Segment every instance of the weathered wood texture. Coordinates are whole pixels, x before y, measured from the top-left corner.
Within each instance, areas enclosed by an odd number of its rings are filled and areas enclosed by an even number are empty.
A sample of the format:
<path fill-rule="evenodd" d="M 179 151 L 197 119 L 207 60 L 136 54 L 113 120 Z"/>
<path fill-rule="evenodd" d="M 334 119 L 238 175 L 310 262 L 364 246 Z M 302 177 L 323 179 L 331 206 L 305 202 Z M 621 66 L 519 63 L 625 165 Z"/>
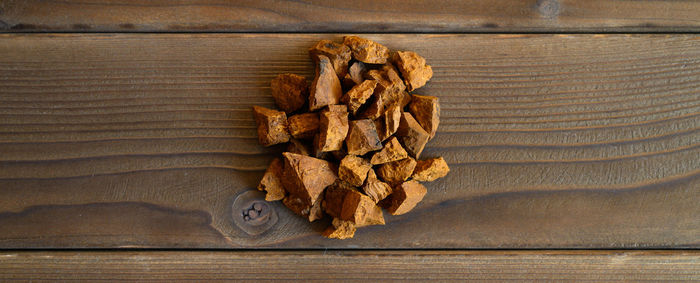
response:
<path fill-rule="evenodd" d="M 500 0 L 492 1 L 470 0 L 430 1 L 408 0 L 379 1 L 363 0 L 337 1 L 305 1 L 261 0 L 249 1 L 202 0 L 169 1 L 163 0 L 140 1 L 136 0 L 68 0 L 56 1 L 34 0 L 1 0 L 0 5 L 0 31 L 118 31 L 122 32 L 143 31 L 168 31 L 321 32 L 529 32 L 616 31 L 635 32 L 695 32 L 700 31 L 700 2 L 690 0 L 660 1 L 620 0 L 616 1 L 600 0 L 581 1 L 577 0 Z"/>
<path fill-rule="evenodd" d="M 323 223 L 310 225 L 277 203 L 270 204 L 279 219 L 267 231 L 235 224 L 240 212 L 257 195 L 245 193 L 234 203 L 236 196 L 255 187 L 269 161 L 283 148 L 264 149 L 257 144 L 251 105 L 273 106 L 268 83 L 279 72 L 296 72 L 310 77 L 313 68 L 305 49 L 321 38 L 339 39 L 339 35 L 256 34 L 5 34 L 0 36 L 0 162 L 0 247 L 142 247 L 405 248 L 605 248 L 700 247 L 700 239 L 700 36 L 686 35 L 366 35 L 394 49 L 411 49 L 425 56 L 436 72 L 432 81 L 419 93 L 439 96 L 444 106 L 440 130 L 424 152 L 424 158 L 443 155 L 453 169 L 449 176 L 428 185 L 429 194 L 413 213 L 388 218 L 388 226 L 362 228 L 353 240 L 326 240 L 318 235 Z"/>
<path fill-rule="evenodd" d="M 494 281 L 531 280 L 557 281 L 561 280 L 590 281 L 693 281 L 700 280 L 700 253 L 696 251 L 661 252 L 657 251 L 640 252 L 636 251 L 519 251 L 354 251 L 237 252 L 217 252 L 0 252 L 0 280 L 119 280 L 238 280 L 282 280 L 287 281 L 328 280 L 377 281 L 396 280 L 490 280 Z"/>

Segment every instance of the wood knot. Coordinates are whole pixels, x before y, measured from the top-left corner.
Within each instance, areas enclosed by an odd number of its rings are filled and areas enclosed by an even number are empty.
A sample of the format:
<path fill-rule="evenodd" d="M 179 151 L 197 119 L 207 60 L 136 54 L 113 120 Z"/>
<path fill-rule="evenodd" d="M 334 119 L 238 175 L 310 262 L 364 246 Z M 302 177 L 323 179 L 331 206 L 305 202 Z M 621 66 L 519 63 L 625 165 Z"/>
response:
<path fill-rule="evenodd" d="M 538 0 L 536 3 L 536 8 L 540 15 L 541 16 L 545 18 L 555 18 L 559 15 L 560 11 L 560 5 L 558 1 L 556 0 Z"/>
<path fill-rule="evenodd" d="M 233 202 L 232 207 L 232 218 L 237 227 L 244 231 L 246 233 L 253 236 L 262 234 L 276 224 L 278 217 L 273 207 L 264 200 L 264 193 L 256 190 L 247 190 L 238 195 Z"/>

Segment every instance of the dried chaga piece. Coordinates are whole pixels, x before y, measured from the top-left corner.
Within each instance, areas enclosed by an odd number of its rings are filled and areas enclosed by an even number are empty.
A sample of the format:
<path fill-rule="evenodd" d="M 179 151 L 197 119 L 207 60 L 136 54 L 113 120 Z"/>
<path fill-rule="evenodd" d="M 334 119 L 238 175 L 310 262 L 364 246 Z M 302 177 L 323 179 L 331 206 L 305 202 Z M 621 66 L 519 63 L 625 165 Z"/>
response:
<path fill-rule="evenodd" d="M 383 164 L 379 168 L 377 173 L 381 179 L 388 183 L 392 185 L 400 184 L 411 176 L 417 163 L 413 158 L 409 157 L 404 159 Z"/>
<path fill-rule="evenodd" d="M 258 139 L 260 144 L 264 146 L 270 146 L 275 144 L 284 143 L 288 141 L 290 137 L 288 130 L 286 113 L 258 106 L 253 106 L 254 117 L 257 125 Z"/>
<path fill-rule="evenodd" d="M 382 64 L 386 63 L 389 56 L 389 49 L 382 45 L 368 39 L 362 38 L 355 36 L 344 36 L 344 44 L 350 48 L 352 52 L 352 57 L 359 61 L 366 63 L 377 64 Z"/>
<path fill-rule="evenodd" d="M 356 231 L 356 227 L 354 223 L 350 221 L 341 220 L 337 218 L 334 218 L 331 225 L 323 232 L 323 236 L 328 238 L 345 239 L 352 238 Z"/>
<path fill-rule="evenodd" d="M 355 86 L 345 94 L 342 98 L 342 102 L 348 106 L 349 111 L 352 115 L 356 115 L 361 106 L 371 97 L 377 84 L 377 82 L 373 80 L 367 80 Z"/>
<path fill-rule="evenodd" d="M 355 83 L 353 84 L 359 84 L 363 82 L 364 80 L 364 76 L 367 71 L 367 68 L 365 64 L 361 62 L 354 62 L 350 67 L 348 71 L 348 75 L 350 79 Z"/>
<path fill-rule="evenodd" d="M 382 145 L 377 134 L 376 127 L 373 121 L 368 119 L 358 120 L 350 121 L 350 125 L 346 141 L 347 150 L 348 154 L 357 155 L 363 155 L 370 151 L 381 150 Z"/>
<path fill-rule="evenodd" d="M 437 97 L 431 96 L 413 95 L 409 107 L 409 111 L 423 128 L 429 135 L 431 140 L 433 138 L 438 128 L 440 116 L 440 111 L 439 100 Z"/>
<path fill-rule="evenodd" d="M 401 160 L 407 158 L 408 154 L 403 148 L 396 138 L 397 137 L 392 137 L 389 141 L 384 144 L 384 148 L 380 151 L 375 153 L 372 157 L 370 161 L 372 165 L 376 165 Z"/>
<path fill-rule="evenodd" d="M 376 205 L 372 199 L 356 190 L 348 192 L 345 196 L 343 201 L 340 219 L 352 221 L 356 224 L 356 227 L 360 227 L 372 225 L 384 225 L 385 221 L 380 207 Z"/>
<path fill-rule="evenodd" d="M 283 186 L 281 178 L 283 177 L 283 161 L 279 158 L 274 158 L 271 162 L 259 184 L 257 188 L 258 190 L 266 192 L 265 201 L 275 201 L 283 199 L 285 196 L 285 190 Z"/>
<path fill-rule="evenodd" d="M 351 59 L 351 52 L 349 47 L 343 44 L 337 43 L 330 40 L 320 40 L 318 43 L 309 49 L 309 52 L 312 58 L 313 59 L 317 59 L 320 55 L 328 57 L 330 60 L 338 77 L 343 78 L 346 74 L 348 70 L 348 64 Z"/>
<path fill-rule="evenodd" d="M 310 111 L 314 111 L 329 105 L 338 104 L 342 96 L 342 90 L 339 78 L 336 74 L 330 59 L 326 56 L 320 55 L 317 60 L 316 73 L 315 78 L 311 86 L 309 100 L 309 107 Z"/>
<path fill-rule="evenodd" d="M 336 218 L 340 218 L 343 204 L 345 196 L 352 191 L 357 191 L 354 187 L 346 182 L 341 180 L 338 180 L 333 184 L 326 189 L 324 194 L 324 198 L 322 207 L 325 212 L 332 217 Z"/>
<path fill-rule="evenodd" d="M 404 79 L 408 90 L 412 91 L 425 85 L 431 78 L 433 74 L 431 66 L 427 65 L 424 58 L 416 53 L 411 51 L 399 51 L 394 55 L 394 60 Z"/>
<path fill-rule="evenodd" d="M 367 176 L 368 171 L 371 169 L 371 164 L 367 161 L 360 157 L 353 155 L 346 155 L 341 161 L 339 168 L 338 176 L 341 180 L 345 181 L 354 186 L 362 186 Z"/>
<path fill-rule="evenodd" d="M 395 188 L 392 194 L 384 200 L 380 202 L 380 205 L 386 209 L 391 215 L 399 215 L 407 213 L 415 207 L 423 198 L 427 192 L 427 189 L 416 181 L 412 180 L 403 183 Z"/>
<path fill-rule="evenodd" d="M 321 196 L 312 206 L 306 203 L 299 197 L 292 195 L 288 195 L 281 201 L 284 205 L 298 215 L 307 218 L 311 222 L 323 218 L 323 212 L 321 208 L 322 198 Z"/>
<path fill-rule="evenodd" d="M 319 117 L 318 113 L 312 113 L 306 113 L 294 115 L 288 118 L 288 126 L 289 132 L 294 138 L 299 139 L 312 139 L 314 135 L 319 129 Z"/>
<path fill-rule="evenodd" d="M 325 188 L 333 183 L 337 180 L 336 169 L 332 164 L 324 160 L 297 154 L 286 152 L 283 154 L 285 163 L 284 167 L 283 180 L 284 187 L 289 193 L 298 197 L 307 204 L 314 204 Z"/>
<path fill-rule="evenodd" d="M 306 78 L 295 74 L 280 74 L 271 81 L 271 85 L 272 95 L 278 108 L 288 113 L 293 112 L 301 108 L 305 103 L 309 93 Z"/>
<path fill-rule="evenodd" d="M 367 102 L 368 105 L 366 110 L 359 115 L 359 117 L 364 118 L 377 119 L 385 110 L 385 108 L 397 102 L 402 107 L 409 103 L 411 98 L 409 93 L 405 92 L 405 86 L 393 66 L 389 64 L 385 64 L 381 70 L 370 70 L 366 75 L 367 78 L 377 81 L 377 85 L 375 88 L 374 94 L 371 99 Z"/>
<path fill-rule="evenodd" d="M 441 157 L 418 161 L 413 173 L 412 178 L 417 181 L 424 181 L 428 182 L 433 181 L 439 178 L 446 176 L 450 170 L 446 162 L 442 157 Z"/>
<path fill-rule="evenodd" d="M 429 135 L 413 117 L 409 112 L 403 112 L 401 118 L 399 126 L 396 135 L 408 153 L 415 158 L 419 157 L 429 139 Z"/>
<path fill-rule="evenodd" d="M 342 149 L 343 142 L 346 138 L 349 129 L 348 120 L 348 113 L 345 105 L 329 105 L 329 107 L 320 112 L 320 134 L 318 144 L 318 149 L 322 152 L 328 152 Z"/>
<path fill-rule="evenodd" d="M 399 126 L 401 117 L 402 110 L 400 106 L 396 103 L 386 107 L 385 111 L 375 122 L 380 140 L 384 141 L 393 135 L 397 130 Z"/>
<path fill-rule="evenodd" d="M 313 152 L 312 151 L 309 145 L 305 144 L 299 140 L 295 139 L 290 139 L 290 142 L 288 146 L 286 151 L 289 152 L 298 154 L 302 155 L 311 156 Z"/>
<path fill-rule="evenodd" d="M 363 187 L 364 193 L 376 203 L 384 199 L 392 193 L 392 189 L 390 185 L 378 179 L 376 173 L 371 168 L 368 173 L 367 179 Z"/>

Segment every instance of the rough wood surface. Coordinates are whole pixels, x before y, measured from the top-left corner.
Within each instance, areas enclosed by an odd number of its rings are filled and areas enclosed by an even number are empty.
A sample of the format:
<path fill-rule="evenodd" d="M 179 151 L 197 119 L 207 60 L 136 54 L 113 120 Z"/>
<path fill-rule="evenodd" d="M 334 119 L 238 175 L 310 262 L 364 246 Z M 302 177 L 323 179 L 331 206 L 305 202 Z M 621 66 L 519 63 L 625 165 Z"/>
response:
<path fill-rule="evenodd" d="M 157 0 L 144 1 L 130 0 L 2 0 L 0 4 L 0 31 L 118 31 L 122 32 L 143 31 L 176 31 L 311 32 L 530 32 L 567 32 L 577 31 L 597 32 L 622 31 L 629 32 L 647 31 L 700 32 L 700 2 L 691 0 L 660 1 L 646 0 L 587 0 L 500 0 L 492 1 L 470 0 L 426 1 L 414 0 L 373 1 L 369 0 L 319 1 L 266 0 L 262 1 L 192 0 L 177 1 Z"/>
<path fill-rule="evenodd" d="M 700 253 L 696 251 L 679 251 L 675 252 L 657 251 L 640 252 L 636 251 L 408 251 L 356 251 L 230 252 L 220 251 L 198 252 L 16 252 L 0 252 L 0 281 L 79 280 L 141 281 L 146 280 L 250 280 L 254 281 L 269 280 L 299 281 L 318 280 L 384 281 L 391 280 L 458 280 L 521 281 L 525 280 L 548 281 L 573 280 L 577 282 L 588 281 L 604 282 L 677 281 L 687 282 L 700 280 Z"/>
<path fill-rule="evenodd" d="M 448 176 L 427 185 L 429 191 L 422 203 L 408 215 L 387 216 L 387 225 L 362 228 L 351 241 L 326 240 L 317 234 L 327 223 L 310 224 L 275 202 L 267 210 L 279 217 L 261 216 L 254 221 L 273 221 L 257 228 L 245 226 L 240 211 L 250 210 L 264 194 L 254 190 L 268 164 L 285 146 L 263 148 L 257 144 L 251 105 L 273 106 L 269 82 L 277 73 L 292 72 L 311 78 L 313 70 L 306 49 L 321 38 L 341 39 L 340 35 L 321 34 L 0 34 L 0 140 L 0 247 L 107 247 L 440 248 L 603 248 L 700 247 L 700 80 L 700 38 L 696 35 L 366 35 L 392 49 L 411 49 L 426 57 L 436 75 L 420 92 L 440 97 L 443 106 L 440 129 L 421 156 L 425 158 L 444 156 L 452 171 Z"/>

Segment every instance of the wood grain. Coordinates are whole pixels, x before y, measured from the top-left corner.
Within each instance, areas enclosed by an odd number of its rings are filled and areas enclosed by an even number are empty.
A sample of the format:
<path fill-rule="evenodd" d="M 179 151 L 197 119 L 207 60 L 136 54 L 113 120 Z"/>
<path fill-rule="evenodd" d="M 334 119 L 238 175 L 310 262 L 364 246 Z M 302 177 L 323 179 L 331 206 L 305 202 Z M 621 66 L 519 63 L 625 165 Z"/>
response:
<path fill-rule="evenodd" d="M 286 281 L 331 280 L 372 281 L 403 280 L 461 280 L 520 281 L 526 280 L 551 281 L 572 280 L 579 281 L 683 281 L 687 282 L 700 280 L 700 253 L 696 251 L 645 251 L 447 251 L 315 251 L 265 252 L 245 251 L 233 252 L 212 251 L 204 252 L 0 252 L 0 281 L 21 280 L 25 281 L 46 280 L 108 280 L 112 281 L 175 280 L 282 280 Z"/>
<path fill-rule="evenodd" d="M 123 32 L 144 31 L 150 32 L 167 31 L 302 32 L 609 32 L 700 32 L 700 2 L 689 0 L 661 1 L 645 0 L 620 0 L 616 1 L 598 0 L 581 1 L 573 0 L 507 0 L 485 1 L 475 0 L 421 1 L 417 0 L 399 1 L 378 1 L 360 0 L 338 1 L 297 1 L 281 0 L 247 1 L 201 0 L 168 1 L 164 0 L 139 1 L 132 0 L 2 0 L 0 4 L 0 31 L 72 31 L 76 32 L 113 31 Z"/>
<path fill-rule="evenodd" d="M 254 237 L 235 224 L 232 217 L 242 217 L 232 205 L 240 194 L 254 188 L 269 160 L 283 148 L 261 148 L 257 143 L 250 109 L 252 105 L 272 106 L 268 83 L 278 72 L 296 72 L 310 77 L 313 68 L 305 50 L 320 38 L 341 38 L 331 34 L 1 34 L 0 39 L 0 161 L 0 248 L 134 247 L 247 248 L 695 248 L 700 247 L 700 80 L 700 38 L 696 35 L 520 35 L 366 35 L 394 49 L 410 49 L 424 55 L 435 71 L 434 79 L 418 93 L 440 96 L 443 107 L 441 128 L 424 153 L 425 158 L 443 155 L 453 169 L 448 177 L 428 185 L 429 194 L 413 213 L 387 218 L 388 226 L 363 228 L 351 241 L 326 240 L 318 235 L 325 223 L 308 224 L 277 203 L 269 204 L 279 218 L 269 231 Z M 238 199 L 255 200 L 255 195 L 245 194 Z"/>

